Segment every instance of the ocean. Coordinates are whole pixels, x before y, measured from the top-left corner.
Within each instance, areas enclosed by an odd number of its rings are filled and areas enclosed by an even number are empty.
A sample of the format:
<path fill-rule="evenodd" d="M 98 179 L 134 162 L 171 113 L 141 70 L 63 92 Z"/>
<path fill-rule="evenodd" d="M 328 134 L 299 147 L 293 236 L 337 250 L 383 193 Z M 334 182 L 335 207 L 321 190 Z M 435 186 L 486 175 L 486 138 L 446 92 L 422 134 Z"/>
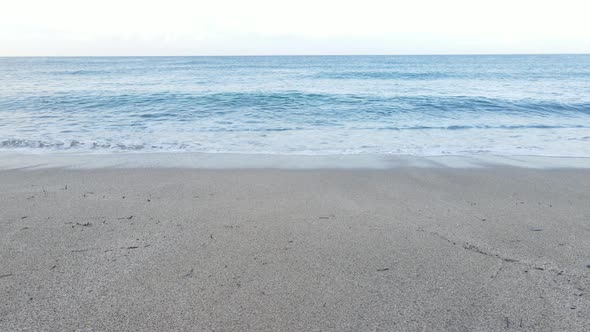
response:
<path fill-rule="evenodd" d="M 467 55 L 463 56 L 291 56 L 231 57 L 94 57 L 0 58 L 0 151 L 35 153 L 68 153 L 185 152 L 302 155 L 379 154 L 432 156 L 445 155 L 517 155 L 590 157 L 590 55 Z"/>

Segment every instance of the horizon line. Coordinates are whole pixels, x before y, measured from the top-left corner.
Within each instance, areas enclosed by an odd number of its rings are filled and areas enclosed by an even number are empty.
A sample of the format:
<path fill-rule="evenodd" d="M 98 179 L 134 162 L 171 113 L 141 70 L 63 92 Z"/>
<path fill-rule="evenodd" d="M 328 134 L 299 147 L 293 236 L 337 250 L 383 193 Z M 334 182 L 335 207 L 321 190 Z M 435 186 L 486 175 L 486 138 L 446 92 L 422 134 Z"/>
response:
<path fill-rule="evenodd" d="M 369 56 L 504 56 L 525 55 L 532 56 L 536 55 L 540 56 L 545 55 L 590 55 L 590 52 L 567 52 L 565 53 L 419 53 L 375 54 L 250 54 L 236 55 L 230 54 L 208 55 L 124 55 L 0 55 L 0 58 L 55 58 L 78 57 L 121 57 L 119 58 L 128 57 L 324 57 Z"/>

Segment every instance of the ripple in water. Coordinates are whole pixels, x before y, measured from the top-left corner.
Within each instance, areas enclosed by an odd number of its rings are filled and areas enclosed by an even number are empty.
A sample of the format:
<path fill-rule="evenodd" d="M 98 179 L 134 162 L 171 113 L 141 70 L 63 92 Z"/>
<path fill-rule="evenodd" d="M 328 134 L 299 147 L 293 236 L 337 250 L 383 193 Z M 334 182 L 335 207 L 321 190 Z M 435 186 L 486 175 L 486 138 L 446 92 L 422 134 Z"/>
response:
<path fill-rule="evenodd" d="M 0 74 L 4 79 L 0 92 L 0 150 L 48 152 L 62 151 L 87 152 L 177 151 L 288 154 L 408 154 L 417 155 L 474 154 L 590 156 L 590 55 L 556 56 L 365 56 L 343 57 L 202 57 L 122 58 L 0 58 Z"/>

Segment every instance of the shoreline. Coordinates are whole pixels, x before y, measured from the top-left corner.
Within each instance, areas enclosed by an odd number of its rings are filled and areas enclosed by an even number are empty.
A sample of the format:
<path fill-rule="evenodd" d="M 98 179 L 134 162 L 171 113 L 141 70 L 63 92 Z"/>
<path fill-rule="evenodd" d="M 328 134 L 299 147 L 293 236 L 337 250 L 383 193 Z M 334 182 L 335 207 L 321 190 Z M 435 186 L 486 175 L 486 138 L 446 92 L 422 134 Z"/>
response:
<path fill-rule="evenodd" d="M 518 155 L 452 155 L 430 156 L 404 155 L 347 154 L 335 155 L 287 155 L 171 152 L 93 154 L 51 153 L 38 154 L 26 153 L 0 152 L 0 170 L 57 168 L 80 169 L 125 168 L 176 168 L 199 169 L 374 169 L 417 168 L 477 168 L 508 167 L 546 169 L 590 169 L 590 157 L 573 157 Z"/>

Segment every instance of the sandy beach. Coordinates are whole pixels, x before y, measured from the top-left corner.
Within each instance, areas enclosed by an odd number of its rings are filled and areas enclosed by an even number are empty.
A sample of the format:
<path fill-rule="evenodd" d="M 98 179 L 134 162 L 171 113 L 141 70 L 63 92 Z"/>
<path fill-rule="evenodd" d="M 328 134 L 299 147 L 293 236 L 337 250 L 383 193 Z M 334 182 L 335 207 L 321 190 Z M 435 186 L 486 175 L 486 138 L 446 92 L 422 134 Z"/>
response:
<path fill-rule="evenodd" d="M 381 170 L 311 170 L 247 169 L 240 170 L 168 168 L 34 169 L 0 170 L 0 331 L 30 330 L 39 331 L 92 330 L 99 331 L 442 331 L 588 331 L 590 323 L 590 169 L 547 170 L 510 167 L 466 168 L 462 169 L 404 167 Z"/>

